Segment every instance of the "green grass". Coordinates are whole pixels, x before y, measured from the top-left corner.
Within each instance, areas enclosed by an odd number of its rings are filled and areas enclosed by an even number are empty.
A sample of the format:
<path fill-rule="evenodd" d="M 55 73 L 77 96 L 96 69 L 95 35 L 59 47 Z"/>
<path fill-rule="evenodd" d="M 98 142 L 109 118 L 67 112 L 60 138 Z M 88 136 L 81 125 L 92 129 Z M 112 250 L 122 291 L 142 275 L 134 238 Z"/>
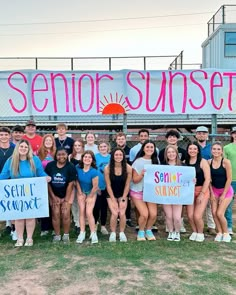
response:
<path fill-rule="evenodd" d="M 14 279 L 20 277 L 21 284 L 27 289 L 27 277 L 32 279 L 36 287 L 43 289 L 44 293 L 35 294 L 63 294 L 63 290 L 69 294 L 191 294 L 236 294 L 236 286 L 235 268 L 236 262 L 236 243 L 216 243 L 212 241 L 206 241 L 202 243 L 196 243 L 189 241 L 187 235 L 182 238 L 181 243 L 169 242 L 162 238 L 152 242 L 136 242 L 134 237 L 126 243 L 109 243 L 106 237 L 100 237 L 98 245 L 91 245 L 87 242 L 81 245 L 75 243 L 76 236 L 71 234 L 71 241 L 70 245 L 58 244 L 53 244 L 50 237 L 40 238 L 37 231 L 34 240 L 34 246 L 30 248 L 23 247 L 19 249 L 14 248 L 14 244 L 8 236 L 2 236 L 0 240 L 0 295 L 6 294 Z"/>

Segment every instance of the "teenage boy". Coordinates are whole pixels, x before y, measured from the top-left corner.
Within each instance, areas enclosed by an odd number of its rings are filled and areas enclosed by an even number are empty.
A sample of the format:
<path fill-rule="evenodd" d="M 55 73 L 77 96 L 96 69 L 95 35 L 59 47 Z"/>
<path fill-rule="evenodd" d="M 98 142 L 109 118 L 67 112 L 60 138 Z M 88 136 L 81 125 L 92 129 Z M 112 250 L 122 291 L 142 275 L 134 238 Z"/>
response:
<path fill-rule="evenodd" d="M 24 129 L 23 127 L 19 125 L 15 125 L 12 129 L 12 140 L 11 142 L 15 145 L 21 140 L 24 134 Z"/>
<path fill-rule="evenodd" d="M 8 158 L 12 156 L 14 149 L 14 145 L 10 143 L 11 136 L 11 132 L 9 128 L 7 127 L 0 127 L 0 174 L 2 170 L 4 165 Z M 6 221 L 6 232 L 10 234 L 11 232 L 12 238 L 13 240 L 17 240 L 17 238 L 15 228 L 13 224 L 11 226 L 11 221 Z"/>
<path fill-rule="evenodd" d="M 200 145 L 202 158 L 206 159 L 207 160 L 211 159 L 211 144 L 207 142 L 209 135 L 208 128 L 204 126 L 198 126 L 196 130 L 196 134 L 195 136 L 199 145 Z M 209 200 L 207 205 L 206 212 L 206 217 L 207 221 L 208 231 L 210 234 L 215 235 L 216 234 L 215 227 L 215 223 L 212 214 L 211 205 Z"/>
<path fill-rule="evenodd" d="M 125 153 L 127 162 L 129 164 L 131 164 L 129 160 L 129 155 L 130 149 L 126 144 L 126 134 L 125 134 L 122 132 L 118 132 L 116 135 L 116 143 L 117 147 L 119 147 L 123 149 Z M 127 195 L 128 199 L 126 213 L 126 225 L 129 227 L 134 227 L 131 220 L 131 203 L 129 194 Z"/>
<path fill-rule="evenodd" d="M 139 143 L 134 146 L 130 149 L 130 151 L 129 155 L 130 159 L 129 159 L 131 163 L 133 162 L 136 156 L 140 150 L 142 146 L 142 145 L 145 141 L 149 139 L 149 130 L 145 129 L 141 129 L 141 131 L 140 129 L 138 133 L 139 139 Z M 157 152 L 157 154 L 159 154 L 159 150 L 160 149 L 156 148 Z"/>
<path fill-rule="evenodd" d="M 36 124 L 34 120 L 28 120 L 25 127 L 25 133 L 22 137 L 22 139 L 26 139 L 30 144 L 32 148 L 34 154 L 37 155 L 38 153 L 39 147 L 40 147 L 42 142 L 42 138 L 40 135 L 36 134 Z"/>
<path fill-rule="evenodd" d="M 177 146 L 177 143 L 180 137 L 180 135 L 178 131 L 174 130 L 170 130 L 166 133 L 165 137 L 168 145 L 173 145 L 177 147 L 178 148 L 178 152 L 180 160 L 183 161 L 186 159 L 186 150 L 185 150 L 182 148 Z M 159 159 L 161 164 L 164 164 L 164 156 L 165 148 L 163 148 L 159 153 Z"/>
<path fill-rule="evenodd" d="M 229 159 L 231 163 L 232 169 L 232 182 L 231 184 L 234 190 L 234 194 L 236 194 L 236 127 L 233 127 L 231 133 L 231 143 L 224 146 L 224 154 L 225 158 Z M 233 219 L 232 215 L 233 215 L 232 209 L 233 209 L 234 198 L 233 196 L 232 200 L 227 208 L 225 213 L 225 217 L 227 221 L 228 231 L 230 235 L 233 235 Z"/>
<path fill-rule="evenodd" d="M 74 142 L 73 138 L 67 136 L 67 134 L 66 134 L 68 129 L 67 125 L 64 123 L 58 123 L 56 127 L 56 131 L 58 135 L 59 136 L 55 138 L 56 146 L 56 148 L 63 147 L 65 148 L 69 156 L 72 152 Z"/>

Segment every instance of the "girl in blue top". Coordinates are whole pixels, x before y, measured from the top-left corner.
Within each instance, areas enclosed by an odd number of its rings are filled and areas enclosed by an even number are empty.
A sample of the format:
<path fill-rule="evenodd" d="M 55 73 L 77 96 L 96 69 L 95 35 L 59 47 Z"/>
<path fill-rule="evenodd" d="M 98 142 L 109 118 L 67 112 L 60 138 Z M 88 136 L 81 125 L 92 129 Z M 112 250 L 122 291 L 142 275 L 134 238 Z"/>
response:
<path fill-rule="evenodd" d="M 93 212 L 95 220 L 95 225 L 96 225 L 100 215 L 101 231 L 101 233 L 107 236 L 108 232 L 105 226 L 106 225 L 107 215 L 107 208 L 108 206 L 107 201 L 107 197 L 108 193 L 107 193 L 105 180 L 104 175 L 104 170 L 108 163 L 109 163 L 111 156 L 109 153 L 110 151 L 110 146 L 108 142 L 104 141 L 100 141 L 98 145 L 98 149 L 99 151 L 100 152 L 95 155 L 97 170 L 98 168 L 99 188 L 95 205 Z"/>
<path fill-rule="evenodd" d="M 0 179 L 10 179 L 35 177 L 46 176 L 48 175 L 44 171 L 41 161 L 38 157 L 33 155 L 32 149 L 28 141 L 22 138 L 16 146 L 13 153 L 12 157 L 7 160 L 0 175 Z M 18 239 L 15 245 L 16 247 L 20 247 L 24 245 L 27 246 L 33 246 L 33 241 L 32 237 L 34 232 L 35 226 L 35 217 L 30 219 L 21 219 L 15 221 L 15 225 Z M 25 244 L 23 237 L 25 224 L 26 226 L 27 238 Z M 47 181 L 50 181 L 50 177 L 47 177 Z"/>
<path fill-rule="evenodd" d="M 98 187 L 98 172 L 96 168 L 96 163 L 94 153 L 89 150 L 84 152 L 81 158 L 80 163 L 76 167 L 78 180 L 77 178 L 77 187 L 79 208 L 79 212 L 80 226 L 81 230 L 76 242 L 81 244 L 85 239 L 85 221 L 86 217 L 87 217 L 91 233 L 91 243 L 98 243 L 97 234 L 95 228 L 95 222 L 93 214 L 93 209 L 95 204 Z"/>

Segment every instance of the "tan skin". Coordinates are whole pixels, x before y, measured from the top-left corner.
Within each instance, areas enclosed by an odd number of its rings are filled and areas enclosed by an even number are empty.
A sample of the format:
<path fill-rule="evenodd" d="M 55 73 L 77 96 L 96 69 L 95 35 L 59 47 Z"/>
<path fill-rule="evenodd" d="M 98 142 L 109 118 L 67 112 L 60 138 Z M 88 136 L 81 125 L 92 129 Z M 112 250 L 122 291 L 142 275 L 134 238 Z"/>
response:
<path fill-rule="evenodd" d="M 77 196 L 79 207 L 79 213 L 80 211 L 79 217 L 81 232 L 85 232 L 85 223 L 86 217 L 87 217 L 91 233 L 95 231 L 95 222 L 93 214 L 93 210 L 96 200 L 96 196 L 98 188 L 98 176 L 97 176 L 92 179 L 92 189 L 90 193 L 86 196 L 82 191 L 78 180 L 76 183 L 77 189 Z M 83 171 L 86 172 L 91 168 L 92 158 L 90 154 L 85 153 L 83 158 L 83 162 L 84 166 Z"/>
<path fill-rule="evenodd" d="M 211 179 L 210 172 L 210 168 L 208 163 L 206 159 L 202 159 L 200 163 L 200 167 L 203 171 L 204 177 L 205 180 L 201 189 L 201 191 L 195 200 L 193 205 L 188 205 L 187 208 L 187 213 L 189 222 L 191 226 L 193 232 L 202 233 L 203 233 L 204 226 L 203 215 L 208 202 L 208 197 L 205 197 L 205 193 L 209 190 L 209 187 Z M 190 164 L 195 164 L 197 160 L 198 150 L 197 146 L 193 144 L 189 146 L 188 151 L 187 151 L 190 156 Z"/>
<path fill-rule="evenodd" d="M 228 233 L 227 224 L 227 222 L 224 215 L 226 210 L 232 199 L 233 198 L 225 198 L 226 194 L 229 189 L 231 185 L 232 179 L 232 169 L 231 164 L 229 160 L 224 158 L 223 162 L 223 166 L 226 170 L 226 175 L 227 179 L 224 188 L 223 192 L 219 198 L 216 198 L 216 197 L 213 192 L 211 184 L 210 187 L 211 199 L 212 212 L 215 223 L 219 234 L 226 233 Z M 222 145 L 214 144 L 212 146 L 212 160 L 209 160 L 208 161 L 210 165 L 211 161 L 212 161 L 212 166 L 215 170 L 216 169 L 220 167 L 223 156 L 223 150 L 221 146 Z"/>
<path fill-rule="evenodd" d="M 105 167 L 104 174 L 108 193 L 110 197 L 110 198 L 107 199 L 108 204 L 111 211 L 110 227 L 112 232 L 116 232 L 117 221 L 118 215 L 120 219 L 120 232 L 124 232 L 126 223 L 126 218 L 125 213 L 127 206 L 127 196 L 129 192 L 129 188 L 132 176 L 132 170 L 131 166 L 127 164 L 127 177 L 123 194 L 123 196 L 119 198 L 116 198 L 113 193 L 109 174 L 109 165 Z M 117 150 L 114 154 L 115 166 L 115 175 L 121 175 L 122 173 L 122 168 L 121 163 L 123 159 L 123 154 L 121 151 Z"/>
<path fill-rule="evenodd" d="M 68 184 L 65 197 L 62 199 L 58 197 L 54 194 L 50 184 L 49 185 L 49 192 L 50 204 L 52 208 L 52 222 L 54 230 L 56 235 L 60 235 L 60 221 L 62 216 L 63 227 L 64 233 L 68 235 L 70 228 L 70 213 L 71 205 L 69 202 L 71 194 L 73 187 L 73 181 Z M 57 162 L 57 167 L 60 168 L 64 167 L 66 163 L 68 156 L 65 150 L 62 150 L 57 152 L 56 156 Z"/>
<path fill-rule="evenodd" d="M 145 202 L 141 200 L 138 200 L 133 198 L 133 202 L 139 213 L 138 224 L 139 222 L 139 229 L 140 231 L 144 231 L 145 226 L 147 230 L 151 229 L 156 220 L 157 214 L 157 205 L 153 203 Z M 145 155 L 142 157 L 145 159 L 151 159 L 152 154 L 154 153 L 154 145 L 151 143 L 147 143 L 144 149 Z M 133 168 L 132 173 L 133 182 L 136 183 L 140 182 L 143 179 L 145 171 L 144 168 L 139 175 Z"/>

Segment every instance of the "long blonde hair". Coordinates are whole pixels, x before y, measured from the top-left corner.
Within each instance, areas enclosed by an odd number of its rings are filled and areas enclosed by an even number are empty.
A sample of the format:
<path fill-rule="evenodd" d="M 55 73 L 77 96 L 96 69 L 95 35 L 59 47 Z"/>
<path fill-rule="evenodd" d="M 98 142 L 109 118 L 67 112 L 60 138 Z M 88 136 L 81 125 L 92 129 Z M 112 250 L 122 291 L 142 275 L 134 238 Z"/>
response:
<path fill-rule="evenodd" d="M 164 159 L 166 164 L 168 164 L 169 160 L 167 156 L 167 153 L 170 148 L 171 148 L 175 151 L 176 155 L 176 159 L 175 162 L 176 160 L 175 164 L 178 166 L 181 166 L 182 164 L 182 163 L 179 157 L 178 151 L 178 147 L 169 144 L 165 149 L 164 154 Z"/>
<path fill-rule="evenodd" d="M 20 160 L 19 149 L 20 144 L 25 143 L 27 144 L 28 148 L 28 152 L 26 156 L 26 160 L 28 160 L 32 171 L 35 173 L 36 173 L 36 168 L 33 159 L 33 152 L 30 144 L 28 140 L 22 139 L 16 145 L 14 151 L 12 155 L 12 160 L 11 164 L 12 174 L 15 176 L 17 176 L 19 173 L 20 172 L 19 167 Z"/>

